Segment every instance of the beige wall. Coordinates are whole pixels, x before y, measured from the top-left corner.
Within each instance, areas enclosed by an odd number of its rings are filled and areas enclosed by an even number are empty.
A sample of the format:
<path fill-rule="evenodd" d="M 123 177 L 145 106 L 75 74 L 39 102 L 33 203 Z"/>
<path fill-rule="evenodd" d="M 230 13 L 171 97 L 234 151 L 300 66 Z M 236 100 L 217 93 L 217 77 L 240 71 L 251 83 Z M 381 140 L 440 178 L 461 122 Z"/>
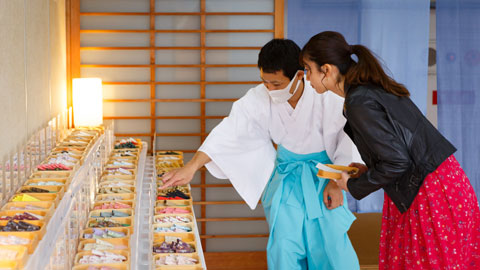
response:
<path fill-rule="evenodd" d="M 0 62 L 0 111 L 2 127 L 0 131 L 0 140 L 3 144 L 0 148 L 0 159 L 15 150 L 16 146 L 25 144 L 26 139 L 46 125 L 49 120 L 66 108 L 66 54 L 65 21 L 65 0 L 0 0 Z"/>

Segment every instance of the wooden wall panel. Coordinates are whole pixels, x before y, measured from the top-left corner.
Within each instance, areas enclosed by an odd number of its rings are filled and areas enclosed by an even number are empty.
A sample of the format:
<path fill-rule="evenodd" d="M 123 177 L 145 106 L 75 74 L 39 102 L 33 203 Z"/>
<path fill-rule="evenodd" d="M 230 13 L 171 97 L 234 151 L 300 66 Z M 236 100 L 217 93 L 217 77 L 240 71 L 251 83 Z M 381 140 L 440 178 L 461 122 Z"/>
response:
<path fill-rule="evenodd" d="M 50 59 L 57 59 L 54 61 L 50 61 L 50 93 L 51 91 L 50 100 L 50 118 L 52 118 L 63 112 L 67 106 L 67 72 L 66 68 L 67 64 L 67 50 L 66 19 L 66 8 L 65 1 L 49 0 L 49 26 L 50 41 L 49 49 Z"/>
<path fill-rule="evenodd" d="M 229 113 L 232 103 L 246 93 L 248 89 L 260 83 L 256 65 L 259 48 L 274 37 L 283 38 L 283 0 L 246 0 L 241 2 L 232 0 L 189 0 L 185 1 L 163 0 L 118 1 L 108 0 L 70 0 L 71 9 L 71 69 L 80 72 L 71 76 L 100 76 L 104 81 L 104 119 L 116 120 L 116 135 L 148 138 L 150 145 L 156 135 L 156 149 L 184 150 L 187 161 L 215 125 Z M 239 250 L 252 250 L 252 245 L 228 244 L 228 239 L 235 243 L 251 241 L 259 251 L 265 248 L 267 232 L 262 207 L 252 212 L 241 200 L 228 181 L 212 180 L 212 176 L 203 168 L 192 183 L 196 211 L 205 251 L 221 250 L 226 244 Z M 230 222 L 231 227 L 216 233 L 216 229 L 224 222 Z M 235 226 L 252 229 L 235 233 Z M 252 222 L 251 226 L 245 226 L 246 222 Z"/>

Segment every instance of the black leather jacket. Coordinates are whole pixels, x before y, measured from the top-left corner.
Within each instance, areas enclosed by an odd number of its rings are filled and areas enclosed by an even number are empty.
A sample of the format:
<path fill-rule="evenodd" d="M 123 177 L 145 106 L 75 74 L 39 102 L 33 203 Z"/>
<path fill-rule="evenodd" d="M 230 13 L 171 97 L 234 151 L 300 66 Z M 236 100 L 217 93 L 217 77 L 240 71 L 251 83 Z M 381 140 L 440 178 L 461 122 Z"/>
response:
<path fill-rule="evenodd" d="M 432 172 L 445 160 L 456 151 L 455 147 L 447 140 L 441 134 L 424 116 L 408 97 L 399 97 L 388 93 L 381 88 L 371 85 L 362 85 L 364 86 L 351 87 L 347 92 L 345 100 L 345 116 L 347 120 L 344 130 L 354 142 L 369 170 L 358 178 L 351 178 L 347 185 L 350 192 L 354 198 L 361 199 L 382 187 L 401 212 L 407 211 L 416 196 L 425 177 Z"/>

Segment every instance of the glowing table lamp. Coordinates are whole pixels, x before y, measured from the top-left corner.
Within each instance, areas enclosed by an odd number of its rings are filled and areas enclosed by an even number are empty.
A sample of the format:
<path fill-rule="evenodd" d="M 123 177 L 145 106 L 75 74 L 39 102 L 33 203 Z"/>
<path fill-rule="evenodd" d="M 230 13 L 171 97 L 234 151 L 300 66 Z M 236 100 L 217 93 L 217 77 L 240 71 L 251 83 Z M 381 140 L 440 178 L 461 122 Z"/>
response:
<path fill-rule="evenodd" d="M 75 126 L 100 126 L 103 122 L 103 103 L 102 82 L 100 78 L 77 78 L 73 79 L 72 86 L 73 112 Z"/>

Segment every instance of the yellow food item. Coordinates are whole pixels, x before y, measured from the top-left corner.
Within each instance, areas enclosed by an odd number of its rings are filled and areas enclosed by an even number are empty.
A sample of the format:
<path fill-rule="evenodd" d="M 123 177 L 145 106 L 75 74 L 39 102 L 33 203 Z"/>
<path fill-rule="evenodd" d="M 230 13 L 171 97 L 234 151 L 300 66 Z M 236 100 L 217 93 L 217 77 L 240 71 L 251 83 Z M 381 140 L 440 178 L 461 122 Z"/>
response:
<path fill-rule="evenodd" d="M 40 200 L 34 197 L 27 194 L 23 194 L 19 195 L 16 195 L 13 199 L 12 201 L 17 202 L 25 202 L 40 201 Z"/>

